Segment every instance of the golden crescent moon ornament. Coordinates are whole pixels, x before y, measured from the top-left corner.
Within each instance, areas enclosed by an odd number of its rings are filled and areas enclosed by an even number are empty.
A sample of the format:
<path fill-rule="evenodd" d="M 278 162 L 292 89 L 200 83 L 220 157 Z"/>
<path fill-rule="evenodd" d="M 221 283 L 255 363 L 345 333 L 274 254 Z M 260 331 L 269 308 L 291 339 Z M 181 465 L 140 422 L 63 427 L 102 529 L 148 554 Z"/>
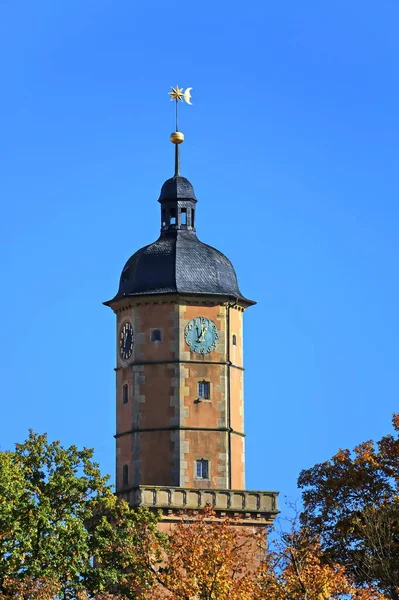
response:
<path fill-rule="evenodd" d="M 190 87 L 186 89 L 183 95 L 184 99 L 187 104 L 192 105 L 192 102 L 190 101 L 191 97 L 191 93 L 192 87 Z"/>

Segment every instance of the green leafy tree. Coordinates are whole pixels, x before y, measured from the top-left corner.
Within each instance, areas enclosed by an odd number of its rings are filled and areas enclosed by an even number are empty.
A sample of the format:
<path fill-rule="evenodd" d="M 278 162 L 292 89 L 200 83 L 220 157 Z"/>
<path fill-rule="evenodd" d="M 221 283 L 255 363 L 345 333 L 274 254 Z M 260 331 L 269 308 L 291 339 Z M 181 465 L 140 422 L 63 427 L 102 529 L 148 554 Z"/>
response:
<path fill-rule="evenodd" d="M 108 478 L 101 475 L 98 465 L 92 460 L 93 451 L 89 449 L 78 450 L 75 446 L 64 448 L 57 442 L 49 443 L 46 436 L 31 432 L 24 444 L 17 444 L 13 452 L 0 452 L 0 599 L 47 600 L 56 598 L 67 600 L 78 598 L 133 599 L 146 597 L 154 582 L 149 564 L 155 565 L 160 560 L 164 539 L 157 527 L 158 517 L 145 509 L 131 510 L 126 502 L 117 499 L 108 483 Z"/>
<path fill-rule="evenodd" d="M 343 565 L 359 585 L 374 585 L 388 597 L 399 600 L 399 415 L 394 415 L 393 420 L 394 435 L 386 435 L 377 442 L 367 441 L 356 447 L 353 452 L 341 449 L 331 460 L 316 465 L 310 469 L 301 472 L 298 482 L 299 487 L 303 489 L 304 510 L 301 516 L 302 523 L 320 538 L 324 552 L 323 560 Z"/>

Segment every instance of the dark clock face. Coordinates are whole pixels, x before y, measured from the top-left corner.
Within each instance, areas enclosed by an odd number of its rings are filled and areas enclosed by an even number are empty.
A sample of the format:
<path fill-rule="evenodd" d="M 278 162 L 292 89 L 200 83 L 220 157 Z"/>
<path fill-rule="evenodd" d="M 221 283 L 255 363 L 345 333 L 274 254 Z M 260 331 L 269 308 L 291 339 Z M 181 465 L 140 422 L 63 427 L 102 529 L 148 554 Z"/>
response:
<path fill-rule="evenodd" d="M 217 346 L 219 339 L 219 332 L 217 327 L 214 322 L 207 318 L 199 316 L 193 319 L 188 322 L 185 328 L 184 334 L 186 343 L 190 349 L 197 353 L 203 354 L 207 354 L 213 351 Z"/>
<path fill-rule="evenodd" d="M 132 326 L 130 322 L 126 321 L 122 326 L 120 331 L 119 348 L 120 356 L 124 361 L 130 358 L 133 352 L 134 339 L 133 330 Z"/>

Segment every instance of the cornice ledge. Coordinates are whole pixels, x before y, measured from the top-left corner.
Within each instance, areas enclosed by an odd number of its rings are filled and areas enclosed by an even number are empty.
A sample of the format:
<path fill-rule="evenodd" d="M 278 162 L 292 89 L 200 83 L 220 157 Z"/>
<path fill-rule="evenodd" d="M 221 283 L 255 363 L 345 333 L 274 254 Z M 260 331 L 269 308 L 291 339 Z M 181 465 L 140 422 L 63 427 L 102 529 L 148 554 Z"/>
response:
<path fill-rule="evenodd" d="M 277 502 L 278 492 L 270 491 L 211 489 L 200 489 L 165 486 L 138 486 L 130 489 L 121 490 L 119 494 L 128 501 L 132 507 L 144 506 L 162 511 L 164 520 L 176 520 L 181 512 L 200 510 L 209 504 L 219 516 L 237 516 L 241 522 L 256 522 L 271 523 L 279 512 Z"/>

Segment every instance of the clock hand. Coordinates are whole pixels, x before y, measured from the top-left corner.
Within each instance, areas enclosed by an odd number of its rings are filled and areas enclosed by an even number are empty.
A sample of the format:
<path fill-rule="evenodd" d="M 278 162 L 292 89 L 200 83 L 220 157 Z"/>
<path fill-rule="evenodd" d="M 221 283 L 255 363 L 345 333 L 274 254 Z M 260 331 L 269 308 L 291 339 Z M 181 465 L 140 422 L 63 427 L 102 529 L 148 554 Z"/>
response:
<path fill-rule="evenodd" d="M 201 328 L 201 332 L 199 327 L 200 326 L 196 325 L 197 337 L 197 342 L 199 342 L 202 334 L 202 325 Z"/>
<path fill-rule="evenodd" d="M 205 327 L 202 327 L 201 335 L 199 336 L 198 341 L 202 341 L 204 340 L 204 336 L 208 328 L 208 327 L 203 326 Z"/>

